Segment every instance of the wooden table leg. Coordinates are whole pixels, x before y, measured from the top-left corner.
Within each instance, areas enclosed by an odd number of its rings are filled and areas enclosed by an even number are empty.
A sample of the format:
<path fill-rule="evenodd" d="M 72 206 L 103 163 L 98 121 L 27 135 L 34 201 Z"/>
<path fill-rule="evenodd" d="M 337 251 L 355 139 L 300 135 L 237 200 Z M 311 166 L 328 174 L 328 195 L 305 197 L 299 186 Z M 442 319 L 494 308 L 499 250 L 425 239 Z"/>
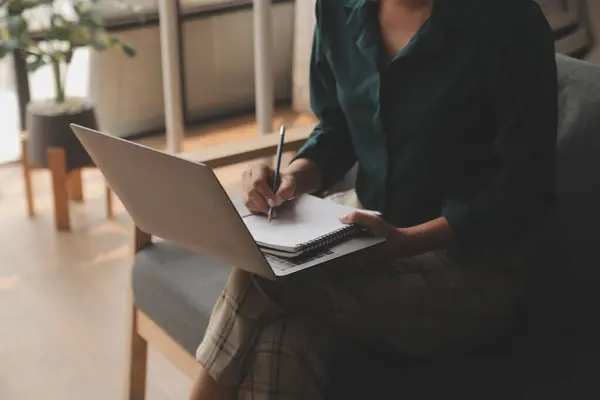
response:
<path fill-rule="evenodd" d="M 27 207 L 29 217 L 35 216 L 35 208 L 34 204 L 33 191 L 31 179 L 31 167 L 29 162 L 28 153 L 28 141 L 27 137 L 23 136 L 21 138 L 21 149 L 22 153 L 21 160 L 24 179 L 26 197 Z"/>
<path fill-rule="evenodd" d="M 55 223 L 58 231 L 66 231 L 70 230 L 69 204 L 68 181 L 68 175 L 66 169 L 66 157 L 64 149 L 56 148 L 49 148 L 47 154 L 49 167 L 51 171 L 54 202 Z"/>
<path fill-rule="evenodd" d="M 111 220 L 114 216 L 113 203 L 112 192 L 109 186 L 107 184 L 106 187 L 106 206 L 107 218 Z"/>
<path fill-rule="evenodd" d="M 69 192 L 69 196 L 70 200 L 79 201 L 83 201 L 83 197 L 82 174 L 82 169 L 78 169 L 71 172 L 69 176 L 68 188 Z"/>

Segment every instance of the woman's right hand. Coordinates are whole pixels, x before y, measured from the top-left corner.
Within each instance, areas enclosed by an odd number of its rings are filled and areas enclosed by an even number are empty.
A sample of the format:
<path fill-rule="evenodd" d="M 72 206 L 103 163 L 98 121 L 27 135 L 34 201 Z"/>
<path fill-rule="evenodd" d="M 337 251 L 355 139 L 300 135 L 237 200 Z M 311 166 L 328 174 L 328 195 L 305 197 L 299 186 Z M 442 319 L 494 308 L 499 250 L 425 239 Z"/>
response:
<path fill-rule="evenodd" d="M 272 186 L 275 171 L 266 164 L 262 163 L 254 166 L 244 172 L 242 183 L 243 181 L 244 201 L 245 205 L 251 212 L 267 214 L 270 206 L 278 206 L 289 200 L 294 196 L 296 189 L 296 183 L 293 175 L 286 173 L 280 173 L 279 186 L 277 193 L 273 193 Z"/>

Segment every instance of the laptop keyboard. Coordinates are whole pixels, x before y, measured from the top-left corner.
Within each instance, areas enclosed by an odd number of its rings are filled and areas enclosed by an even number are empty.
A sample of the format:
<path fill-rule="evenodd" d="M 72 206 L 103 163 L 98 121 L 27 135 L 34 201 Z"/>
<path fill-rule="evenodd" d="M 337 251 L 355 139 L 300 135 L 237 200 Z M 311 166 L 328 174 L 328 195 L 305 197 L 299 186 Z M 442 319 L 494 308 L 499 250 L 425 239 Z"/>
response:
<path fill-rule="evenodd" d="M 284 258 L 276 256 L 271 254 L 265 253 L 265 257 L 271 266 L 276 269 L 282 271 L 299 266 L 304 264 L 324 257 L 333 254 L 333 251 L 328 250 L 326 251 L 320 252 L 306 256 L 301 256 L 294 258 Z"/>

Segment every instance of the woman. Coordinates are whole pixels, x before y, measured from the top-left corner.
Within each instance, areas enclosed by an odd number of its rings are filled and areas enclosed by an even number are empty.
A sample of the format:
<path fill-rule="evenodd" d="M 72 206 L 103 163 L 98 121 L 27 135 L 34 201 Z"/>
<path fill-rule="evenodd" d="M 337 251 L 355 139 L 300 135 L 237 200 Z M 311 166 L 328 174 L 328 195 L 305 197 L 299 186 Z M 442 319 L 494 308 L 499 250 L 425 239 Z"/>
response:
<path fill-rule="evenodd" d="M 270 204 L 279 204 L 295 195 L 326 189 L 341 179 L 357 163 L 359 167 L 356 188 L 356 205 L 381 211 L 383 219 L 359 213 L 343 217 L 343 222 L 359 224 L 388 239 L 384 254 L 363 254 L 328 266 L 310 269 L 278 282 L 268 282 L 241 271 L 234 271 L 216 307 L 196 357 L 203 368 L 192 394 L 192 399 L 320 399 L 327 382 L 327 366 L 333 357 L 349 347 L 363 342 L 389 347 L 409 355 L 430 356 L 468 349 L 499 334 L 510 325 L 516 299 L 523 287 L 520 248 L 551 206 L 554 193 L 554 153 L 557 125 L 557 82 L 553 37 L 539 6 L 531 0 L 317 0 L 317 19 L 311 65 L 311 94 L 313 110 L 320 120 L 312 136 L 285 171 L 278 194 L 271 193 L 268 183 L 274 172 L 262 164 L 243 174 L 246 206 L 254 212 L 265 213 Z"/>

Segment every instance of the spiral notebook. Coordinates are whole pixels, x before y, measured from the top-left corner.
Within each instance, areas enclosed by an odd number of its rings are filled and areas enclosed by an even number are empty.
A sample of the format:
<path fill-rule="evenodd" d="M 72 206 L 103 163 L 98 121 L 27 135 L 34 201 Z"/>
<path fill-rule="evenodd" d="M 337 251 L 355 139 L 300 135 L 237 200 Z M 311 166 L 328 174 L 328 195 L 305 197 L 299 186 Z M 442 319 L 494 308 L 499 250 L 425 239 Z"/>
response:
<path fill-rule="evenodd" d="M 284 257 L 296 257 L 333 246 L 363 231 L 355 225 L 347 225 L 340 222 L 339 218 L 356 210 L 327 200 L 308 195 L 303 195 L 277 208 L 276 216 L 270 223 L 264 215 L 247 215 L 242 218 L 254 239 L 264 252 Z M 360 210 L 366 212 L 377 214 L 376 212 Z"/>

